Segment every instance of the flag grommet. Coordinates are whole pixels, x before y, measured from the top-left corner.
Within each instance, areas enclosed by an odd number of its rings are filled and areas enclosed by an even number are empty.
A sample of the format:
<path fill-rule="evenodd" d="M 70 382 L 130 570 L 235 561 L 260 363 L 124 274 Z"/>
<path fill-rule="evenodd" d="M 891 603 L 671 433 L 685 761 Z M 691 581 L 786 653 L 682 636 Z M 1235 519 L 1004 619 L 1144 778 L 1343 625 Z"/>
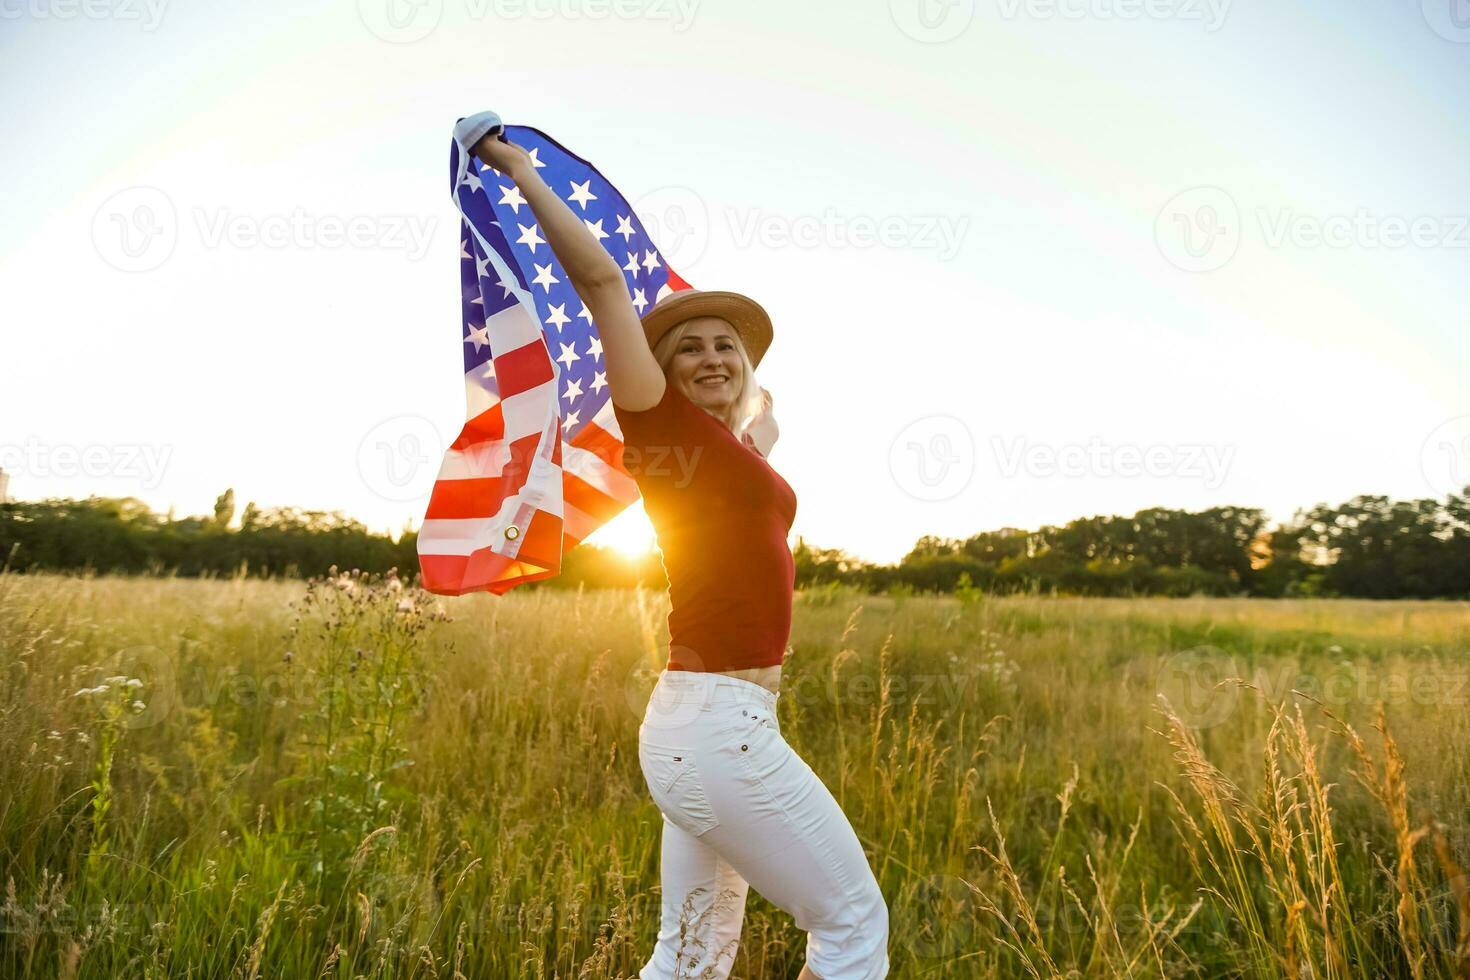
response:
<path fill-rule="evenodd" d="M 518 527 L 514 525 L 509 525 L 505 530 L 505 537 L 510 540 L 513 540 L 519 537 L 520 531 Z"/>

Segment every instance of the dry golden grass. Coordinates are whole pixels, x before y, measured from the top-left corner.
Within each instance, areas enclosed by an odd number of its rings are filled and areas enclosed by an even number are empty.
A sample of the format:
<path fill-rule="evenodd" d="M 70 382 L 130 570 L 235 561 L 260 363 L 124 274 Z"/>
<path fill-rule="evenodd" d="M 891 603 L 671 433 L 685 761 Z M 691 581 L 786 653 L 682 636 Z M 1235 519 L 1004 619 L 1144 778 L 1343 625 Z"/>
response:
<path fill-rule="evenodd" d="M 642 592 L 536 592 L 442 601 L 374 583 L 318 584 L 309 601 L 303 583 L 0 576 L 0 865 L 6 885 L 0 975 L 51 977 L 632 977 L 648 954 L 657 919 L 658 820 L 637 768 L 636 728 L 660 661 L 666 599 Z M 830 591 L 799 596 L 780 708 L 783 733 L 834 791 L 864 842 L 890 905 L 894 977 L 1470 977 L 1470 890 L 1463 871 L 1470 845 L 1470 611 L 1465 604 L 1301 601 L 882 598 Z M 752 895 L 735 976 L 795 977 L 805 943 L 787 917 Z"/>

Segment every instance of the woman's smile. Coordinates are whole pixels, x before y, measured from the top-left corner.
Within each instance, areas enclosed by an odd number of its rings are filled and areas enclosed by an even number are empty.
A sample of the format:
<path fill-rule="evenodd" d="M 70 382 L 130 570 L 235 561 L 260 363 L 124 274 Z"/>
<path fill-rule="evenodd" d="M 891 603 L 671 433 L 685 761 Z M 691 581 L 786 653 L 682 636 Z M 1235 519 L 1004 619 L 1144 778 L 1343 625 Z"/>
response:
<path fill-rule="evenodd" d="M 702 317 L 692 320 L 680 341 L 671 367 L 673 374 L 695 403 L 706 409 L 721 411 L 727 410 L 738 395 L 743 368 L 729 324 L 716 317 Z"/>

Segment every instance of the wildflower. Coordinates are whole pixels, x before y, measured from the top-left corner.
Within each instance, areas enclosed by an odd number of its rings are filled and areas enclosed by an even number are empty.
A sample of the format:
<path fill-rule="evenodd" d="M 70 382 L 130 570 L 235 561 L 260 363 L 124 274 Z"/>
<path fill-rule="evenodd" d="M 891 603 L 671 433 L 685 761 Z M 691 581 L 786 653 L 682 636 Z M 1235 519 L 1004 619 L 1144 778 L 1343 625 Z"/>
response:
<path fill-rule="evenodd" d="M 143 683 L 140 679 L 134 678 L 130 678 L 125 682 L 124 686 L 135 689 L 143 687 Z"/>
<path fill-rule="evenodd" d="M 135 700 L 130 703 L 131 709 L 136 713 L 142 713 L 146 708 L 146 703 L 140 700 Z"/>
<path fill-rule="evenodd" d="M 398 602 L 397 608 L 399 612 L 410 612 L 414 611 L 414 602 L 410 599 L 403 599 Z"/>
<path fill-rule="evenodd" d="M 85 688 L 79 690 L 74 693 L 72 697 L 80 697 L 106 693 L 109 689 L 109 685 L 105 683 L 95 687 Z"/>

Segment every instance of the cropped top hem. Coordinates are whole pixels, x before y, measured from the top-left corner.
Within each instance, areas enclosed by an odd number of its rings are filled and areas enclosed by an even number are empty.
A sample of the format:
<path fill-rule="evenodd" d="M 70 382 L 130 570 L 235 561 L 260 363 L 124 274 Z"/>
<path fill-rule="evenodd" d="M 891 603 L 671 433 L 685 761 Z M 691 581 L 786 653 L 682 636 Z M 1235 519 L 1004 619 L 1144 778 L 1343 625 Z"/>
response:
<path fill-rule="evenodd" d="M 737 658 L 721 659 L 708 666 L 696 667 L 683 665 L 671 656 L 664 669 L 672 671 L 679 671 L 693 673 L 709 673 L 782 666 L 786 657 L 783 651 L 773 659 L 769 655 L 753 658 Z"/>

